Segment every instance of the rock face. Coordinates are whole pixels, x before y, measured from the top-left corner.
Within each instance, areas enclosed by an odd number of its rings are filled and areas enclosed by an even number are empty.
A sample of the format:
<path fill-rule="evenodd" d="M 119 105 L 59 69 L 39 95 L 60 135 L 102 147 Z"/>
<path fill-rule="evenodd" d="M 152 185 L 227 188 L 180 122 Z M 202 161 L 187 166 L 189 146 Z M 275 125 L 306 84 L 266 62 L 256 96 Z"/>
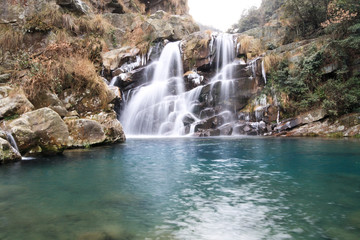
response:
<path fill-rule="evenodd" d="M 163 11 L 158 11 L 149 16 L 142 15 L 131 13 L 120 14 L 108 13 L 103 15 L 114 27 L 112 31 L 112 42 L 108 44 L 110 47 L 120 45 L 120 43 L 126 43 L 127 46 L 134 48 L 141 48 L 143 51 L 149 48 L 149 43 L 161 41 L 161 39 L 178 40 L 191 33 L 198 31 L 199 27 L 194 22 L 190 16 L 186 16 L 170 15 Z"/>
<path fill-rule="evenodd" d="M 328 119 L 322 121 L 314 122 L 301 126 L 290 131 L 285 135 L 290 136 L 313 136 L 336 137 L 356 137 L 360 136 L 360 113 L 354 113 L 350 114 L 344 116 L 337 120 L 338 121 L 333 122 Z"/>
<path fill-rule="evenodd" d="M 2 138 L 0 138 L 0 165 L 2 162 L 2 164 L 6 163 L 13 162 L 21 160 L 21 155 L 13 148 L 9 142 Z"/>
<path fill-rule="evenodd" d="M 68 128 L 61 118 L 56 112 L 49 108 L 42 108 L 37 110 L 23 114 L 21 117 L 11 122 L 8 127 L 10 128 L 12 133 L 18 144 L 19 150 L 22 152 L 36 152 L 49 153 L 62 151 L 66 147 L 69 136 Z"/>
<path fill-rule="evenodd" d="M 173 0 L 169 1 L 165 0 L 149 1 L 145 0 L 141 0 L 141 2 L 145 4 L 146 8 L 146 12 L 151 13 L 153 13 L 159 10 L 163 10 L 170 13 L 179 15 L 188 14 L 188 1 L 186 0 Z"/>
<path fill-rule="evenodd" d="M 313 110 L 306 113 L 300 115 L 295 118 L 283 122 L 279 124 L 276 128 L 276 130 L 281 131 L 287 130 L 290 129 L 306 124 L 318 121 L 322 119 L 326 116 L 326 112 L 324 109 L 320 108 L 320 109 Z"/>
<path fill-rule="evenodd" d="M 15 93 L 15 90 L 10 88 L 6 92 L 4 87 L 4 96 L 6 95 L 7 97 L 2 98 L 0 94 L 0 119 L 1 119 L 15 115 L 19 115 L 32 110 L 34 109 L 34 106 L 31 104 L 22 91 L 16 91 Z M 8 92 L 12 91 L 12 93 Z"/>
<path fill-rule="evenodd" d="M 185 71 L 191 70 L 195 68 L 200 70 L 205 68 L 209 68 L 212 60 L 214 56 L 214 51 L 211 52 L 210 41 L 212 41 L 212 37 L 211 32 L 197 32 L 187 36 L 183 41 L 182 49 L 184 54 L 183 64 Z"/>

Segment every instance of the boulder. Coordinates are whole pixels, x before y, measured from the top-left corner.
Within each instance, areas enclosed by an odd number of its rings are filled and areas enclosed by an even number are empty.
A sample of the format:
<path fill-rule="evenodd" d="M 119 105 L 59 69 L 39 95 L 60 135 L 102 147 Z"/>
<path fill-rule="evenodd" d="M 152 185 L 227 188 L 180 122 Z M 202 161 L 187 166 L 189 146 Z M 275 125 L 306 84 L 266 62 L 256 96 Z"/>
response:
<path fill-rule="evenodd" d="M 42 108 L 37 110 L 23 114 L 21 117 L 9 123 L 8 126 L 11 130 L 12 134 L 16 140 L 20 152 L 31 152 L 32 149 L 37 149 L 36 152 L 50 153 L 61 152 L 67 144 L 69 136 L 69 132 L 67 127 L 57 112 L 49 108 Z"/>
<path fill-rule="evenodd" d="M 104 131 L 106 137 L 105 141 L 106 143 L 125 142 L 126 138 L 121 123 L 118 121 L 116 113 L 114 111 L 110 111 L 108 112 L 101 112 L 101 113 L 90 116 L 90 119 L 95 120 L 101 124 Z"/>
<path fill-rule="evenodd" d="M 96 121 L 88 119 L 72 119 L 68 120 L 65 120 L 69 130 L 69 141 L 68 146 L 71 147 L 79 147 L 88 146 L 101 143 L 105 141 L 106 137 L 103 129 L 101 125 L 101 124 Z"/>
<path fill-rule="evenodd" d="M 0 119 L 1 119 L 15 115 L 19 115 L 32 110 L 34 109 L 34 106 L 31 104 L 22 91 L 13 91 L 10 93 L 5 93 L 9 95 L 8 96 L 4 98 L 0 99 Z"/>
<path fill-rule="evenodd" d="M 48 107 L 55 111 L 56 112 L 62 117 L 66 116 L 67 114 L 67 110 L 64 105 L 60 100 L 56 94 L 49 92 L 45 92 L 41 93 L 32 100 L 34 101 L 32 101 L 35 107 L 38 108 Z"/>
<path fill-rule="evenodd" d="M 220 131 L 220 135 L 223 135 L 228 136 L 232 135 L 233 129 L 232 124 L 225 124 L 223 125 L 218 128 Z"/>
<path fill-rule="evenodd" d="M 302 125 L 318 121 L 324 119 L 326 116 L 326 112 L 324 109 L 320 108 L 318 109 L 312 110 L 306 113 L 300 115 L 295 118 L 282 122 L 274 129 L 281 132 L 282 131 L 283 131 L 297 127 L 301 125 Z"/>
<path fill-rule="evenodd" d="M 112 71 L 116 69 L 121 65 L 128 61 L 130 57 L 131 58 L 134 58 L 138 54 L 140 50 L 138 48 L 122 47 L 123 48 L 116 49 L 102 54 L 103 66 L 108 70 Z"/>
<path fill-rule="evenodd" d="M 0 163 L 4 164 L 5 163 L 13 162 L 21 160 L 21 156 L 19 152 L 15 149 L 13 148 L 9 142 L 2 138 L 0 138 Z"/>

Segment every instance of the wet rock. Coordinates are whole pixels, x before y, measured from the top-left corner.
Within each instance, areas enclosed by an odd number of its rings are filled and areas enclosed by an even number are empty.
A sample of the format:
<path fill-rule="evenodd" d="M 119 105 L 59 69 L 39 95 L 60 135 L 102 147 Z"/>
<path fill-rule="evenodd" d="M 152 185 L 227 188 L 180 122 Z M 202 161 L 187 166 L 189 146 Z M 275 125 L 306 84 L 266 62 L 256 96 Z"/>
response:
<path fill-rule="evenodd" d="M 48 153 L 61 152 L 67 144 L 68 139 L 69 135 L 68 129 L 66 125 L 62 120 L 58 113 L 49 108 L 42 108 L 37 110 L 23 114 L 21 117 L 9 123 L 8 126 L 11 130 L 12 134 L 16 140 L 20 152 L 27 152 L 34 148 L 41 149 L 41 152 Z"/>
<path fill-rule="evenodd" d="M 203 137 L 219 136 L 220 136 L 221 132 L 220 133 L 220 129 L 204 129 L 203 131 L 203 129 L 195 133 L 196 136 Z"/>
<path fill-rule="evenodd" d="M 202 130 L 207 129 L 214 129 L 219 126 L 223 124 L 224 122 L 222 116 L 216 116 L 203 120 L 196 124 L 195 128 L 195 132 L 198 132 L 201 128 Z"/>
<path fill-rule="evenodd" d="M 200 113 L 200 118 L 203 119 L 207 118 L 212 117 L 215 115 L 215 110 L 212 108 L 207 108 L 203 110 Z"/>
<path fill-rule="evenodd" d="M 14 149 L 8 141 L 2 138 L 0 138 L 0 163 L 5 164 L 3 163 L 8 163 L 17 161 L 21 160 L 21 156 L 19 152 Z"/>
<path fill-rule="evenodd" d="M 225 135 L 229 136 L 232 135 L 233 129 L 232 125 L 230 124 L 226 124 L 222 126 L 221 125 L 218 129 L 220 130 L 220 135 Z"/>
<path fill-rule="evenodd" d="M 4 98 L 0 98 L 0 119 L 1 119 L 15 115 L 23 114 L 24 113 L 30 111 L 34 109 L 34 107 L 29 101 L 21 90 L 20 91 L 16 91 L 13 89 L 11 89 L 13 93 L 7 92 L 3 94 L 8 96 Z"/>
<path fill-rule="evenodd" d="M 199 75 L 196 71 L 189 71 L 184 74 L 185 89 L 190 90 L 198 86 L 203 82 L 204 78 L 204 77 Z"/>
<path fill-rule="evenodd" d="M 184 116 L 182 120 L 185 127 L 186 126 L 190 125 L 195 122 L 195 118 L 190 114 L 188 114 Z"/>
<path fill-rule="evenodd" d="M 74 11 L 83 14 L 87 14 L 91 13 L 91 9 L 90 8 L 86 3 L 81 0 L 56 0 L 56 3 L 62 7 L 64 7 L 70 10 L 70 11 Z"/>

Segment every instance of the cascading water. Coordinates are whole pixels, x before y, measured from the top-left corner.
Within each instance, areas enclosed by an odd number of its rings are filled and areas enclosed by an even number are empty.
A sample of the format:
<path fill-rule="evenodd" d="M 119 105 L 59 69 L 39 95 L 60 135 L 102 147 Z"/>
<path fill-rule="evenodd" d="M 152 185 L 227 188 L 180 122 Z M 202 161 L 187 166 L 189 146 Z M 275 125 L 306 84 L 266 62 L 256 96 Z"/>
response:
<path fill-rule="evenodd" d="M 192 99 L 189 99 L 189 93 L 185 93 L 185 89 L 183 81 L 183 72 L 181 56 L 179 46 L 179 42 L 168 43 L 163 50 L 158 61 L 155 63 L 155 69 L 153 77 L 150 84 L 142 87 L 135 93 L 132 96 L 125 107 L 121 119 L 126 134 L 131 135 L 183 135 L 185 131 L 183 119 L 187 114 L 192 115 L 190 109 Z"/>
<path fill-rule="evenodd" d="M 222 80 L 232 79 L 233 78 L 232 73 L 232 69 L 230 65 L 228 64 L 232 64 L 235 58 L 235 50 L 233 36 L 229 34 L 224 34 L 217 35 L 216 42 L 216 72 L 218 74 L 214 77 L 213 81 Z"/>
<path fill-rule="evenodd" d="M 234 61 L 235 59 L 235 47 L 234 42 L 233 35 L 227 34 L 219 34 L 216 39 L 216 73 L 215 77 L 211 80 L 212 84 L 212 88 L 216 86 L 216 84 L 220 84 L 220 101 L 227 101 L 230 97 L 233 92 L 234 88 L 233 70 L 235 65 L 239 63 Z"/>
<path fill-rule="evenodd" d="M 11 133 L 7 132 L 5 132 L 6 134 L 7 139 L 11 146 L 15 149 L 16 149 L 17 152 L 19 152 L 19 150 L 15 140 Z"/>

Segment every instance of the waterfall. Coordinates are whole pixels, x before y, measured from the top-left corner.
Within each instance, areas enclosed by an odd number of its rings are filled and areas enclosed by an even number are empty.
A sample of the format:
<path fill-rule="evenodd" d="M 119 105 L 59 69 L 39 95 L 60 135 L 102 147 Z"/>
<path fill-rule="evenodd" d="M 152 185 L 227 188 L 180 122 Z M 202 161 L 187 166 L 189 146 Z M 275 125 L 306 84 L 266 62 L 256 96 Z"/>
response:
<path fill-rule="evenodd" d="M 11 146 L 15 149 L 16 149 L 17 152 L 19 152 L 19 151 L 18 147 L 14 138 L 10 132 L 5 132 L 6 134 L 7 139 Z"/>
<path fill-rule="evenodd" d="M 211 88 L 215 88 L 215 84 L 220 84 L 220 101 L 228 101 L 234 90 L 233 70 L 239 62 L 235 62 L 235 49 L 236 51 L 233 35 L 222 33 L 224 34 L 219 34 L 216 38 L 216 73 L 215 77 L 211 80 L 212 84 Z"/>
<path fill-rule="evenodd" d="M 216 74 L 217 72 L 216 80 L 219 80 L 232 79 L 232 73 L 231 68 L 226 66 L 233 62 L 235 58 L 235 49 L 234 45 L 233 36 L 232 35 L 223 33 L 224 34 L 219 34 L 216 38 Z"/>
<path fill-rule="evenodd" d="M 267 81 L 265 68 L 264 65 L 264 61 L 263 59 L 261 64 L 262 70 L 262 76 L 264 80 L 265 84 L 266 84 Z"/>
<path fill-rule="evenodd" d="M 196 96 L 189 93 L 185 93 L 185 89 L 183 81 L 183 72 L 182 63 L 178 41 L 173 43 L 168 43 L 163 50 L 158 61 L 154 63 L 155 67 L 154 74 L 149 84 L 139 88 L 137 92 L 134 92 L 126 105 L 124 110 L 121 116 L 121 120 L 126 134 L 131 135 L 181 135 L 185 134 L 183 119 L 188 113 L 191 117 L 191 102 Z"/>

